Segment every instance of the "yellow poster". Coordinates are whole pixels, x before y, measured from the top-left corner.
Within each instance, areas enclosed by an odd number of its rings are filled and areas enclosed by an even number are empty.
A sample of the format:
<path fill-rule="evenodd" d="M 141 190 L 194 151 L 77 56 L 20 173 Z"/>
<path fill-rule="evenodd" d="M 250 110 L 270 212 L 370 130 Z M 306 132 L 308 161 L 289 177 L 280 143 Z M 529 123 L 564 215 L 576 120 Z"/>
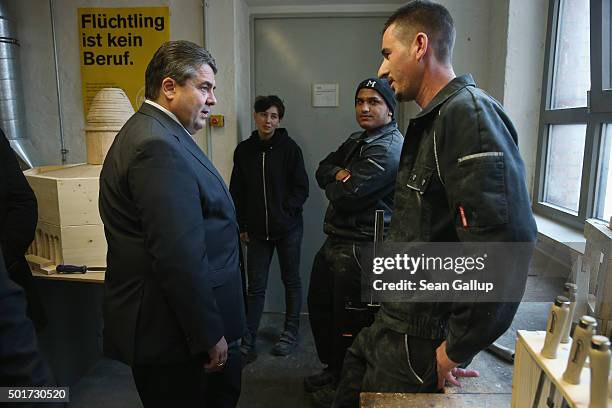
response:
<path fill-rule="evenodd" d="M 169 20 L 169 7 L 136 7 L 134 8 L 78 8 L 78 27 L 80 47 L 81 77 L 85 117 L 89 110 L 89 106 L 93 98 L 99 90 L 105 87 L 118 87 L 125 91 L 136 111 L 144 100 L 144 77 L 147 64 L 160 45 L 170 39 Z"/>

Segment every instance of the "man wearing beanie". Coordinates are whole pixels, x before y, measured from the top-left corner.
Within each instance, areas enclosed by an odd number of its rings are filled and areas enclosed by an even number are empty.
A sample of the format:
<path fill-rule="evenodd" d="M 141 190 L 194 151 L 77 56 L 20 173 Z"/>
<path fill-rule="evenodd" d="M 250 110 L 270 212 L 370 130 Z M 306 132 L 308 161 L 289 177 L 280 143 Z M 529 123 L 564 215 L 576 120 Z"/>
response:
<path fill-rule="evenodd" d="M 315 404 L 319 406 L 331 406 L 345 353 L 359 331 L 373 322 L 373 314 L 360 299 L 361 268 L 359 263 L 362 245 L 373 242 L 375 210 L 385 210 L 385 231 L 389 224 L 393 207 L 394 184 L 403 142 L 403 138 L 394 119 L 395 101 L 392 90 L 385 79 L 369 78 L 358 84 L 355 96 L 355 109 L 357 122 L 363 131 L 353 133 L 338 149 L 321 161 L 316 172 L 316 179 L 329 201 L 324 223 L 324 231 L 328 237 L 314 259 L 308 295 L 309 316 L 319 360 L 328 366 L 321 372 L 306 378 L 304 382 L 306 391 L 312 393 Z"/>

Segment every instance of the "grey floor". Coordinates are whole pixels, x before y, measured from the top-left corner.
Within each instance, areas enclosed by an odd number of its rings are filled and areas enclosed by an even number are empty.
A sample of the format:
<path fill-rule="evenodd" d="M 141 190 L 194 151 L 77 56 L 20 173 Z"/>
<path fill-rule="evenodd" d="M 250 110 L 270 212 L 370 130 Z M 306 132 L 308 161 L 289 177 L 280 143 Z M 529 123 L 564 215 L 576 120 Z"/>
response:
<path fill-rule="evenodd" d="M 301 331 L 302 341 L 295 353 L 287 357 L 272 356 L 269 352 L 280 331 L 282 324 L 282 316 L 277 314 L 266 314 L 263 319 L 258 342 L 259 358 L 243 370 L 243 388 L 239 404 L 241 408 L 290 408 L 312 407 L 309 396 L 302 388 L 302 378 L 316 372 L 322 367 L 316 357 L 314 345 L 307 317 L 303 317 Z M 89 373 L 70 389 L 70 407 L 79 408 L 137 408 L 141 406 L 128 366 L 107 359 L 101 359 Z M 500 394 L 510 407 L 512 372 L 511 365 L 483 351 L 476 357 L 471 367 L 480 371 L 481 377 L 472 379 L 464 379 L 462 388 L 448 388 L 446 392 Z M 522 303 L 511 327 L 500 339 L 499 343 L 513 349 L 516 329 L 544 330 L 549 303 L 530 303 Z"/>

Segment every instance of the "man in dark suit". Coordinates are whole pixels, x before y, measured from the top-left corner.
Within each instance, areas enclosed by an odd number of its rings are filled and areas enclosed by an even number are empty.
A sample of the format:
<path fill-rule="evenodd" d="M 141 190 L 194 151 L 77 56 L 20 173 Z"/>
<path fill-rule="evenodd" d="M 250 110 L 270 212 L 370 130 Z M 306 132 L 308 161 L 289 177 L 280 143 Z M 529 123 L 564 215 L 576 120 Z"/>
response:
<path fill-rule="evenodd" d="M 10 278 L 24 289 L 26 295 L 28 316 L 34 323 L 37 329 L 41 329 L 46 324 L 46 316 L 34 284 L 30 269 L 24 256 L 34 237 L 38 216 L 36 198 L 21 170 L 14 152 L 11 147 L 3 132 L 0 129 L 0 247 L 4 253 L 5 263 Z"/>
<path fill-rule="evenodd" d="M 108 245 L 104 313 L 104 348 L 107 355 L 130 365 L 143 406 L 186 406 L 234 407 L 239 397 L 242 363 L 237 343 L 244 331 L 244 307 L 239 262 L 239 231 L 230 194 L 220 174 L 190 136 L 202 128 L 215 100 L 214 96 L 216 65 L 208 51 L 189 41 L 174 41 L 162 44 L 148 64 L 145 79 L 145 102 L 119 132 L 105 160 L 100 179 L 100 210 Z"/>

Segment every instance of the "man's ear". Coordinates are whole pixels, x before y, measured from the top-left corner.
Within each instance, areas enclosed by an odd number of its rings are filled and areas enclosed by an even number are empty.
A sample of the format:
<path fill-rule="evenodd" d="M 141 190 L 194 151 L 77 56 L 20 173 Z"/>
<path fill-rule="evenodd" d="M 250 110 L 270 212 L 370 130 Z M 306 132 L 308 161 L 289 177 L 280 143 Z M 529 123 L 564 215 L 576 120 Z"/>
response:
<path fill-rule="evenodd" d="M 176 85 L 177 85 L 175 80 L 169 77 L 167 77 L 162 80 L 161 89 L 162 93 L 164 94 L 166 98 L 170 100 L 174 99 L 176 92 Z"/>
<path fill-rule="evenodd" d="M 416 48 L 415 56 L 417 61 L 421 61 L 427 53 L 429 44 L 429 40 L 427 34 L 422 32 L 418 32 L 415 37 L 414 44 Z"/>

